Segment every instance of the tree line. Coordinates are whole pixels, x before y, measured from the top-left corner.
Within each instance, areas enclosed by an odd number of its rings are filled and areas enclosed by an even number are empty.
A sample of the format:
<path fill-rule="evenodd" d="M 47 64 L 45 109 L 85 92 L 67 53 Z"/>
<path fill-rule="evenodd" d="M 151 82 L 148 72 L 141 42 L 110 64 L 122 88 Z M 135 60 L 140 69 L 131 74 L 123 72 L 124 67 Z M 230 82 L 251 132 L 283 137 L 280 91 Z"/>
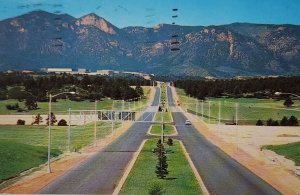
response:
<path fill-rule="evenodd" d="M 239 97 L 254 97 L 258 98 L 269 97 L 274 96 L 275 92 L 287 93 L 300 94 L 300 76 L 296 76 L 292 77 L 272 77 L 262 78 L 236 79 L 227 79 L 207 80 L 203 79 L 193 80 L 178 80 L 173 83 L 176 87 L 184 89 L 187 95 L 203 100 L 207 97 L 218 97 L 222 96 Z"/>
<path fill-rule="evenodd" d="M 69 98 L 76 101 L 102 99 L 100 98 L 109 97 L 113 99 L 122 99 L 127 100 L 143 96 L 143 91 L 141 86 L 148 86 L 152 85 L 152 81 L 137 77 L 119 77 L 99 76 L 77 75 L 64 74 L 58 75 L 28 75 L 17 72 L 12 73 L 0 73 L 0 100 L 11 99 L 17 99 L 21 101 L 28 99 L 28 101 L 32 100 L 37 101 L 48 101 L 48 95 L 68 91 L 74 91 L 78 94 Z M 130 86 L 137 86 L 135 89 Z M 29 108 L 32 104 L 30 102 Z"/>

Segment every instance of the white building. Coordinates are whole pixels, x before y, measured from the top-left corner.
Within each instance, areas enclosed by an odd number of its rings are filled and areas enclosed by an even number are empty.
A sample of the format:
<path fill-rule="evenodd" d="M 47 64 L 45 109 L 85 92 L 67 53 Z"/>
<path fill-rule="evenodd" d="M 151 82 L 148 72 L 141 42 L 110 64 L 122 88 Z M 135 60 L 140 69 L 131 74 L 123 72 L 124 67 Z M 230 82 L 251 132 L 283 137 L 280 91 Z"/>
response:
<path fill-rule="evenodd" d="M 47 68 L 47 73 L 54 73 L 58 74 L 67 73 L 72 73 L 72 69 L 70 68 Z"/>
<path fill-rule="evenodd" d="M 115 72 L 111 70 L 97 70 L 97 74 L 100 75 L 107 75 L 105 76 L 111 75 Z"/>

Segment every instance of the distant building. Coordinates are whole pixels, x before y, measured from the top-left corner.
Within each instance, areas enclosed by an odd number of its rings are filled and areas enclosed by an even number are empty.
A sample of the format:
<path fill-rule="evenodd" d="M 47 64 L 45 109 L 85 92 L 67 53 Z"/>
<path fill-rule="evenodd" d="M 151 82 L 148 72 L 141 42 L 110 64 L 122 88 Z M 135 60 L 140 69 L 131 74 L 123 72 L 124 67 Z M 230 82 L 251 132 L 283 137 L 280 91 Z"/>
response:
<path fill-rule="evenodd" d="M 22 70 L 22 73 L 25 74 L 33 74 L 34 72 L 35 71 L 27 70 Z"/>
<path fill-rule="evenodd" d="M 72 69 L 70 68 L 48 68 L 47 71 L 47 73 L 54 73 L 58 74 L 67 73 L 71 74 L 72 73 Z"/>
<path fill-rule="evenodd" d="M 103 75 L 107 76 L 111 75 L 115 72 L 111 70 L 97 70 L 97 74 L 100 75 L 102 75 L 105 76 Z"/>
<path fill-rule="evenodd" d="M 88 73 L 87 69 L 81 68 L 79 68 L 77 73 L 80 74 L 87 74 Z"/>

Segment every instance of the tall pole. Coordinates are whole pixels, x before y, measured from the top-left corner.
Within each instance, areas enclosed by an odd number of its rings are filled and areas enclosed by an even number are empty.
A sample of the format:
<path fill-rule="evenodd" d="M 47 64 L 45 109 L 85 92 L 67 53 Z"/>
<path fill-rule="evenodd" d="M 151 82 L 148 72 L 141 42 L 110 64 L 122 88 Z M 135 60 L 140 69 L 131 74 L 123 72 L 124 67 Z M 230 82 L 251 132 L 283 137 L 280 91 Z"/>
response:
<path fill-rule="evenodd" d="M 71 108 L 69 108 L 69 116 L 68 131 L 68 151 L 71 152 L 71 145 L 70 147 L 71 143 Z"/>
<path fill-rule="evenodd" d="M 210 103 L 212 102 L 208 101 L 209 105 L 209 125 L 211 121 L 210 120 L 211 111 L 210 108 Z"/>
<path fill-rule="evenodd" d="M 220 119 L 221 121 L 221 102 L 219 100 L 219 126 L 221 124 Z"/>
<path fill-rule="evenodd" d="M 202 122 L 204 119 L 204 112 L 203 114 L 204 108 L 204 103 L 202 99 L 201 103 L 202 105 L 201 104 L 202 110 L 201 114 L 202 112 Z"/>
<path fill-rule="evenodd" d="M 162 119 L 161 130 L 162 130 L 161 133 L 162 131 L 161 136 L 161 140 L 163 144 L 164 140 L 164 109 L 162 109 Z"/>
<path fill-rule="evenodd" d="M 112 129 L 112 136 L 114 133 L 114 120 L 113 111 L 111 111 L 111 118 L 112 126 L 111 131 Z"/>
<path fill-rule="evenodd" d="M 49 98 L 49 109 L 48 124 L 49 122 L 48 127 L 48 173 L 51 173 L 50 156 L 51 150 L 51 121 L 52 123 L 51 108 L 52 96 L 50 93 Z"/>
<path fill-rule="evenodd" d="M 236 125 L 238 125 L 238 103 L 235 104 L 236 108 Z"/>
<path fill-rule="evenodd" d="M 94 144 L 96 147 L 97 133 L 97 114 L 96 116 L 97 108 L 97 100 L 95 100 L 95 104 L 94 115 Z"/>
<path fill-rule="evenodd" d="M 196 101 L 196 116 L 198 116 L 198 98 Z"/>

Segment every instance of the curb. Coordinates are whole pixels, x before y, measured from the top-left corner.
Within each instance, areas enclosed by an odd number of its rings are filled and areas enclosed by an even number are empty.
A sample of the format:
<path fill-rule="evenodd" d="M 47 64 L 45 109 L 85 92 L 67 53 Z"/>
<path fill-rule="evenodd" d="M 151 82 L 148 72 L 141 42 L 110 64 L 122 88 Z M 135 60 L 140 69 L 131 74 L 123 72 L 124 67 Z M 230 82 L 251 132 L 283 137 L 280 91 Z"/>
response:
<path fill-rule="evenodd" d="M 145 140 L 147 139 L 143 140 L 137 152 L 135 152 L 132 159 L 125 169 L 125 171 L 116 188 L 115 188 L 113 193 L 112 194 L 112 195 L 116 195 L 119 194 L 119 193 L 127 178 L 137 159 L 147 140 Z"/>
<path fill-rule="evenodd" d="M 202 190 L 204 195 L 209 195 L 209 193 L 205 185 L 204 184 L 204 183 L 195 166 L 186 150 L 183 143 L 181 142 L 183 141 L 178 140 L 185 155 L 185 156 L 187 159 L 191 168 L 192 168 L 192 172 L 193 171 L 196 178 Z"/>

